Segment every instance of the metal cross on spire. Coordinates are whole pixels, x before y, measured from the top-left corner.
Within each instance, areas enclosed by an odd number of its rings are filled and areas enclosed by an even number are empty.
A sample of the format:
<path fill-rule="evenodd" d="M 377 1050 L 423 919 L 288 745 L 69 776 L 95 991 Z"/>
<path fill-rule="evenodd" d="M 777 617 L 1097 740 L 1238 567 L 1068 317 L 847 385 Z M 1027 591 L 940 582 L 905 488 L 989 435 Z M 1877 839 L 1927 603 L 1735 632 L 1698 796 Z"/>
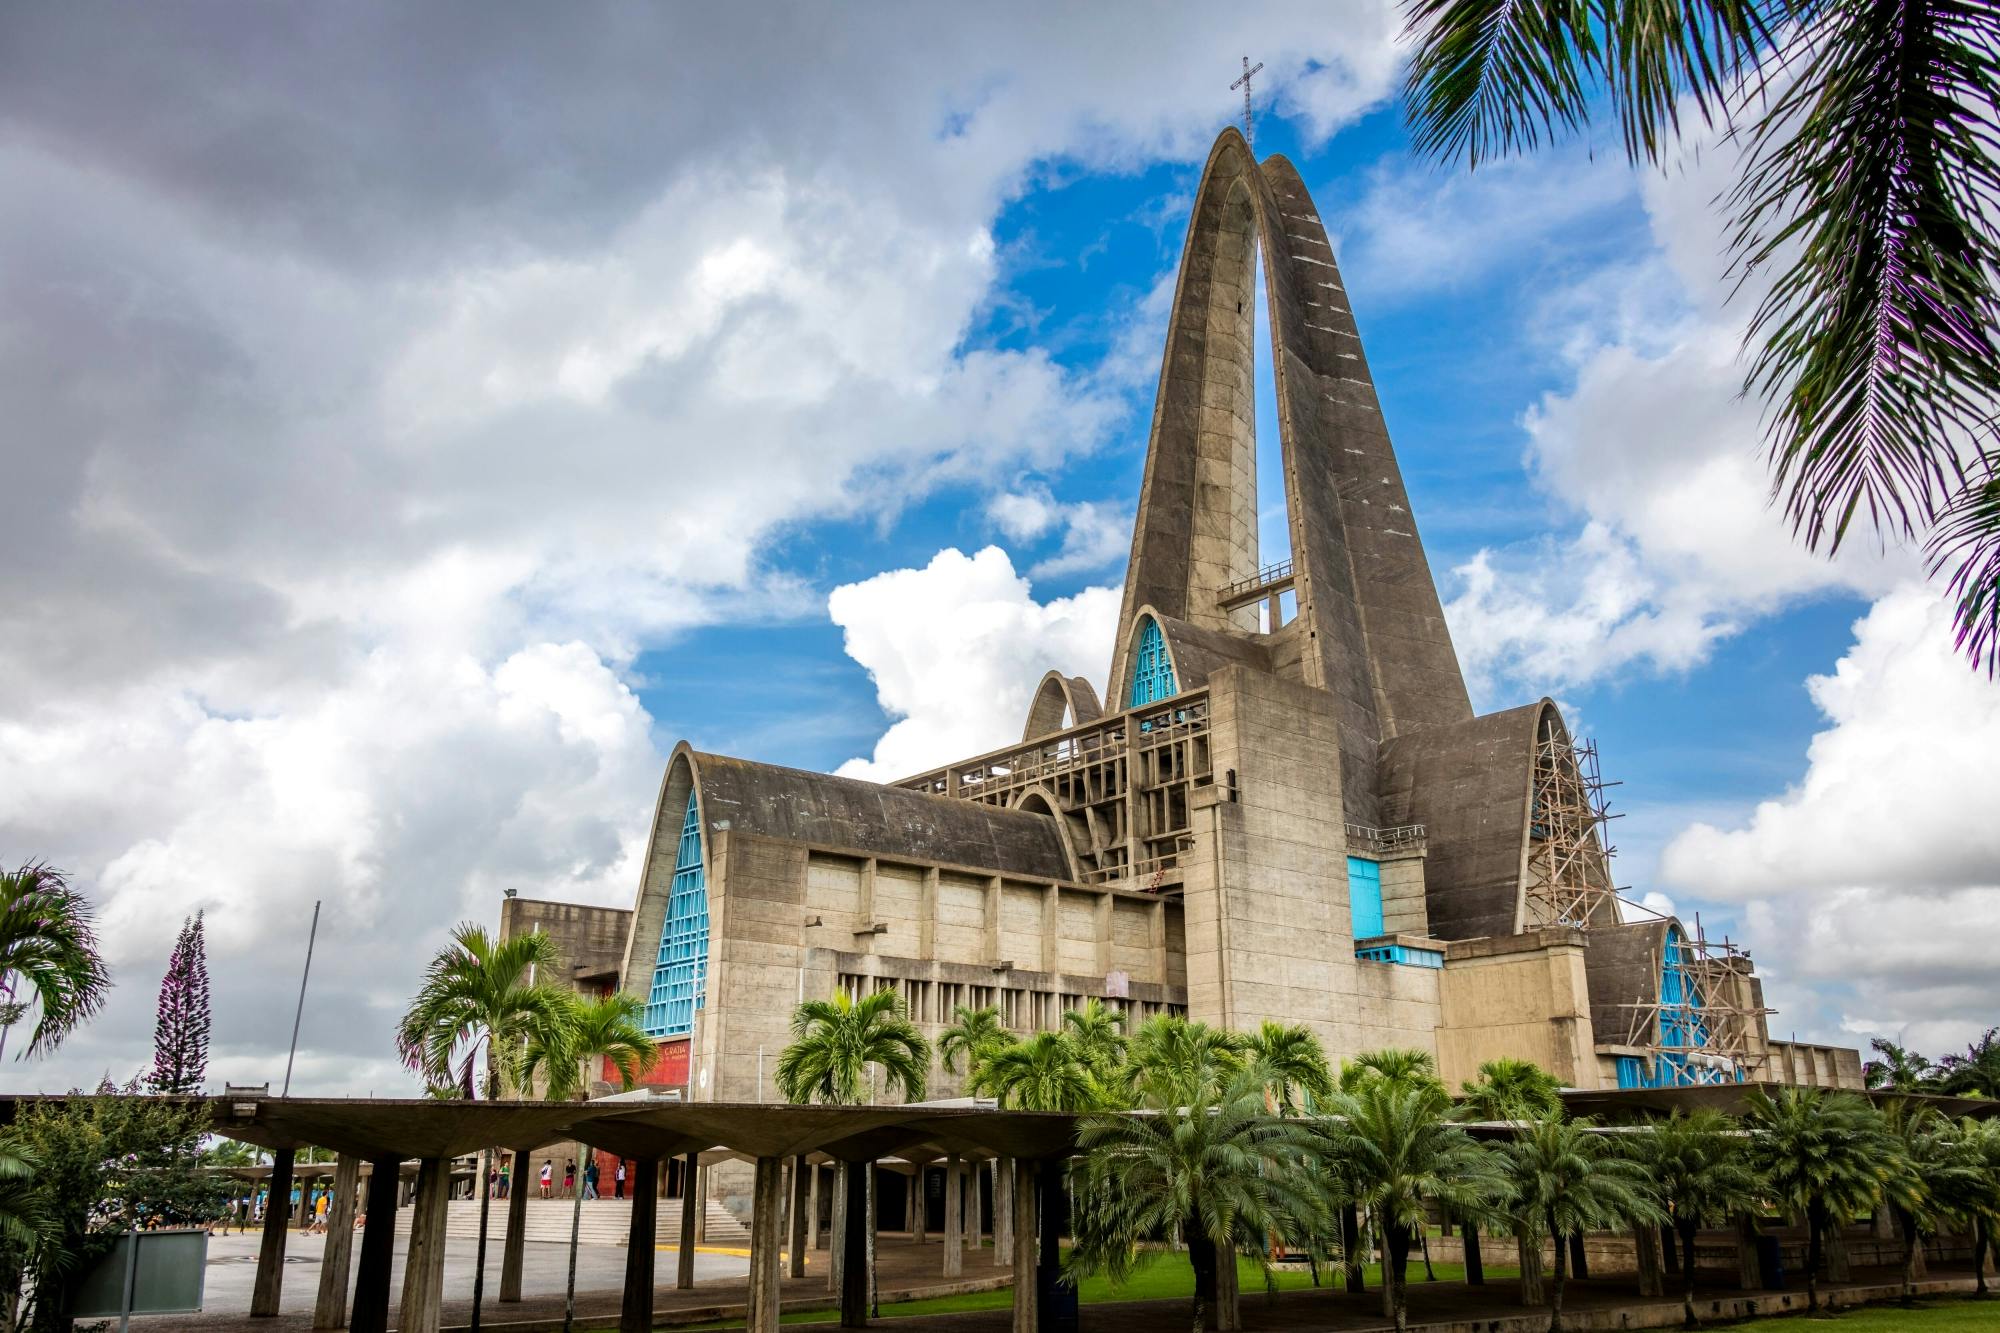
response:
<path fill-rule="evenodd" d="M 1252 96 L 1251 81 L 1253 76 L 1264 68 L 1264 63 L 1260 61 L 1255 66 L 1251 65 L 1246 54 L 1243 58 L 1243 72 L 1240 78 L 1231 84 L 1231 89 L 1242 88 L 1244 95 L 1244 131 L 1246 140 L 1254 150 L 1254 135 L 1252 111 Z"/>

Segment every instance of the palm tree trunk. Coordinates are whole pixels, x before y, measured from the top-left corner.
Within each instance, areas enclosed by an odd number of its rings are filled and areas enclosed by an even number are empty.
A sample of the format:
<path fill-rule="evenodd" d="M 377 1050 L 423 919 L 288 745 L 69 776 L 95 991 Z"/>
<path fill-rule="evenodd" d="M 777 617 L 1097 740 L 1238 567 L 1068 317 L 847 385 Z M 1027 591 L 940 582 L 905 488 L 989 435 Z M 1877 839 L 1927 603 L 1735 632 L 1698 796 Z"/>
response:
<path fill-rule="evenodd" d="M 1391 1316 L 1396 1330 L 1400 1333 L 1407 1329 L 1408 1320 L 1407 1303 L 1407 1263 L 1409 1247 L 1409 1234 L 1407 1229 L 1399 1226 L 1386 1227 L 1385 1286 L 1390 1292 Z"/>
<path fill-rule="evenodd" d="M 1183 1224 L 1194 1283 L 1194 1293 L 1198 1307 L 1213 1303 L 1217 1296 L 1217 1268 L 1215 1246 L 1202 1227 L 1198 1216 L 1191 1215 Z"/>
<path fill-rule="evenodd" d="M 1541 1248 L 1538 1240 L 1525 1226 L 1516 1230 L 1517 1251 L 1520 1276 L 1521 1304 L 1530 1307 L 1544 1303 Z"/>
<path fill-rule="evenodd" d="M 1426 1223 L 1419 1229 L 1418 1234 L 1423 1259 L 1426 1270 L 1426 1282 L 1436 1282 L 1436 1277 L 1428 1248 L 1428 1227 Z"/>
<path fill-rule="evenodd" d="M 1898 1207 L 1892 1209 L 1901 1230 L 1902 1244 L 1902 1275 L 1903 1289 L 1900 1303 L 1903 1308 L 1913 1308 L 1915 1304 L 1915 1292 L 1918 1238 L 1915 1218 L 1908 1210 Z"/>
<path fill-rule="evenodd" d="M 1343 1209 L 1341 1218 L 1343 1257 L 1346 1275 L 1346 1285 L 1349 1293 L 1358 1294 L 1365 1290 L 1365 1280 L 1362 1257 L 1360 1253 L 1361 1242 L 1357 1207 L 1351 1204 Z"/>
<path fill-rule="evenodd" d="M 1552 1211 L 1547 1220 L 1553 1241 L 1554 1263 L 1551 1294 L 1551 1306 L 1550 1333 L 1562 1333 L 1562 1318 L 1567 1262 L 1567 1249 L 1564 1236 L 1556 1224 Z"/>
<path fill-rule="evenodd" d="M 1684 1327 L 1690 1329 L 1697 1328 L 1699 1324 L 1696 1303 L 1695 1257 L 1695 1239 L 1698 1227 L 1698 1218 L 1691 1218 L 1676 1225 L 1676 1231 L 1679 1244 L 1681 1277 L 1684 1290 Z"/>
<path fill-rule="evenodd" d="M 1806 1278 L 1808 1298 L 1808 1312 L 1814 1314 L 1818 1312 L 1818 1299 L 1817 1280 L 1822 1250 L 1819 1205 L 1815 1202 L 1807 1208 L 1808 1246 L 1806 1269 Z"/>
<path fill-rule="evenodd" d="M 1986 1257 L 1990 1244 L 1990 1238 L 1987 1220 L 1983 1214 L 1975 1214 L 1973 1221 L 1974 1235 L 1973 1256 L 1976 1285 L 1975 1295 L 1982 1297 L 1989 1295 L 1986 1280 Z"/>

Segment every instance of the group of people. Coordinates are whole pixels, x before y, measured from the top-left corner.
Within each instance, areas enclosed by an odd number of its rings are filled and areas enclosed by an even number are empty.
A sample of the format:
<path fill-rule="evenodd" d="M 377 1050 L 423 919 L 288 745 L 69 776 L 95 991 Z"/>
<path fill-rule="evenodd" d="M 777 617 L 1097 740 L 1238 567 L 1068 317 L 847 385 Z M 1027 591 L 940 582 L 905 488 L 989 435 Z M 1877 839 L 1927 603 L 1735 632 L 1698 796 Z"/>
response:
<path fill-rule="evenodd" d="M 563 1169 L 560 1196 L 555 1193 L 555 1169 L 553 1159 L 544 1158 L 538 1173 L 539 1198 L 572 1197 L 577 1187 L 577 1165 L 574 1159 L 567 1159 Z M 514 1158 L 510 1156 L 502 1159 L 489 1170 L 487 1183 L 493 1198 L 507 1199 L 514 1184 L 513 1176 Z M 582 1199 L 591 1200 L 601 1197 L 599 1166 L 594 1158 L 585 1163 L 582 1173 Z M 624 1199 L 627 1180 L 627 1163 L 621 1158 L 614 1169 L 613 1198 Z"/>

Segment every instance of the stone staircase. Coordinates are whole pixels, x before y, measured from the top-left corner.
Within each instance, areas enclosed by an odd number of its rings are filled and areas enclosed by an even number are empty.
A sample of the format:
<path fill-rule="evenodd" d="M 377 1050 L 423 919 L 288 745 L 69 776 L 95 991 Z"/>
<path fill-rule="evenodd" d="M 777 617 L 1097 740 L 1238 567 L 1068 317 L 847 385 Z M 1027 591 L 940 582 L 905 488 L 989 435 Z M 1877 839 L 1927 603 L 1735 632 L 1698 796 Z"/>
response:
<path fill-rule="evenodd" d="M 599 1199 L 583 1201 L 577 1227 L 580 1245 L 624 1246 L 628 1240 L 631 1200 Z M 526 1206 L 524 1234 L 526 1241 L 566 1244 L 570 1238 L 572 1200 L 531 1198 Z M 704 1246 L 747 1248 L 750 1236 L 744 1225 L 716 1200 L 707 1203 Z M 447 1235 L 452 1238 L 476 1239 L 478 1233 L 479 1201 L 456 1198 L 448 1204 Z M 657 1216 L 656 1245 L 669 1246 L 679 1243 L 681 1208 L 679 1199 L 660 1199 Z M 507 1201 L 493 1199 L 488 1224 L 489 1247 L 499 1245 L 505 1229 Z M 407 1235 L 411 1219 L 410 1208 L 398 1209 L 396 1232 Z"/>

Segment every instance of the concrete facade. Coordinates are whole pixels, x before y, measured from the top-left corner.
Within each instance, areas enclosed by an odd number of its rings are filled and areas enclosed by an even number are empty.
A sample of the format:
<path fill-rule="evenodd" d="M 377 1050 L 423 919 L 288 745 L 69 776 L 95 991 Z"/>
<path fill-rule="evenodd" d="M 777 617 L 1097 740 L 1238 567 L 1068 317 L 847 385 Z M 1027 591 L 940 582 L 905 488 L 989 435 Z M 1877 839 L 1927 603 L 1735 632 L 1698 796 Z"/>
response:
<path fill-rule="evenodd" d="M 643 998 L 653 981 L 690 798 L 696 806 L 708 920 L 706 985 L 686 1045 L 694 1100 L 775 1100 L 772 1074 L 798 1000 L 893 987 L 932 1037 L 959 1006 L 994 1006 L 1017 1033 L 1057 1027 L 1064 1009 L 1096 997 L 1136 1020 L 1168 1012 L 1241 1029 L 1269 1019 L 1308 1024 L 1336 1059 L 1386 1045 L 1431 1051 L 1454 1084 L 1497 1055 L 1534 1060 L 1577 1089 L 1683 1077 L 1845 1083 L 1859 1055 L 1770 1042 L 1761 984 L 1743 953 L 1713 952 L 1674 923 L 1624 923 L 1592 811 L 1563 795 L 1594 790 L 1555 704 L 1546 699 L 1481 717 L 1473 713 L 1333 254 L 1310 196 L 1282 156 L 1257 162 L 1234 129 L 1219 137 L 1198 189 L 1173 305 L 1111 672 L 1102 697 L 1087 680 L 1051 672 L 1039 683 L 1019 743 L 883 786 L 676 748 L 662 783 L 650 848 L 631 913 L 509 902 L 503 928 L 557 930 L 580 978 L 615 954 L 618 984 Z M 1290 558 L 1269 560 L 1257 549 L 1254 272 L 1262 253 Z M 1157 643 L 1171 675 L 1134 692 L 1142 646 Z"/>

